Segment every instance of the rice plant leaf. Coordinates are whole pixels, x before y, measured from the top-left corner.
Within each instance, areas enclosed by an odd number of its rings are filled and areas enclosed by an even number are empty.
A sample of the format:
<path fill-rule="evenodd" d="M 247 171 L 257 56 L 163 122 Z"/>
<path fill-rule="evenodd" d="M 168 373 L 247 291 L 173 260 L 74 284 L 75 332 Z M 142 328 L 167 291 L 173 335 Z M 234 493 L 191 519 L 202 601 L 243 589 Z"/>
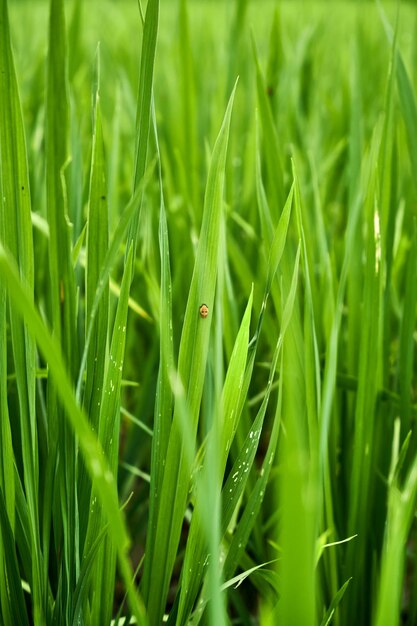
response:
<path fill-rule="evenodd" d="M 409 152 L 412 174 L 412 179 L 414 183 L 417 194 L 417 105 L 415 91 L 408 76 L 402 56 L 398 50 L 396 61 L 396 69 L 398 89 L 402 111 L 406 129 Z"/>
<path fill-rule="evenodd" d="M 160 329 L 159 367 L 154 414 L 154 422 L 153 441 L 151 453 L 151 476 L 149 506 L 149 522 L 146 543 L 146 551 L 147 559 L 153 560 L 153 554 L 157 520 L 161 503 L 160 497 L 172 419 L 173 405 L 173 395 L 171 381 L 171 377 L 174 367 L 173 328 L 172 313 L 172 289 L 168 232 L 160 160 L 159 144 L 154 105 L 152 105 L 152 126 L 159 162 L 160 211 L 159 220 L 159 245 L 161 269 L 160 288 L 160 308 L 159 323 Z M 150 570 L 145 567 L 143 583 L 145 587 L 150 584 L 147 578 Z"/>
<path fill-rule="evenodd" d="M 10 525 L 7 513 L 6 506 L 2 490 L 0 488 L 0 555 L 3 557 L 1 561 L 2 577 L 0 585 L 2 610 L 8 617 L 5 626 L 10 626 L 17 624 L 24 626 L 29 626 L 29 622 L 23 593 L 13 531 Z"/>
<path fill-rule="evenodd" d="M 143 29 L 143 35 L 141 57 L 141 62 L 137 103 L 136 120 L 136 152 L 135 157 L 134 190 L 135 191 L 143 178 L 146 170 L 146 165 L 148 149 L 148 143 L 151 120 L 151 108 L 153 77 L 159 17 L 159 0 L 148 0 Z M 140 214 L 136 213 L 129 228 L 128 241 L 132 241 L 134 246 L 134 258 L 135 256 L 136 244 L 139 226 L 139 218 Z M 140 196 L 140 205 L 142 204 L 143 192 Z"/>
<path fill-rule="evenodd" d="M 106 366 L 106 372 L 102 393 L 98 402 L 99 416 L 98 432 L 99 440 L 113 476 L 117 476 L 120 424 L 120 393 L 124 358 L 129 295 L 133 266 L 133 247 L 130 246 L 122 282 L 120 296 L 115 317 L 109 356 Z M 114 587 L 116 555 L 114 537 L 106 537 L 98 552 L 99 561 L 95 577 L 95 584 L 101 590 L 101 594 L 95 594 L 91 603 L 91 619 L 93 623 L 108 623 L 111 617 L 113 604 L 112 594 Z M 85 545 L 85 549 L 88 553 L 106 520 L 102 520 L 101 510 L 97 505 L 97 496 L 93 486 L 89 511 L 89 523 Z"/>
<path fill-rule="evenodd" d="M 30 302 L 33 303 L 34 279 L 34 268 L 31 214 L 31 202 L 25 133 L 10 36 L 7 0 L 1 0 L 0 5 L 0 174 L 1 184 L 0 213 L 0 244 L 8 249 L 18 267 L 20 277 L 27 287 Z M 10 329 L 18 395 L 22 458 L 25 487 L 29 509 L 31 550 L 33 554 L 31 579 L 35 617 L 42 618 L 44 601 L 41 578 L 41 564 L 38 505 L 38 445 L 35 406 L 36 372 L 36 346 L 13 307 L 9 307 Z M 13 497 L 12 458 L 7 424 L 8 418 L 6 408 L 7 392 L 3 387 L 2 392 L 2 430 L 7 456 L 3 456 L 3 476 L 7 475 L 10 482 L 5 492 L 6 503 L 9 510 Z M 5 326 L 1 332 L 2 339 L 1 374 L 2 380 L 7 380 L 6 365 L 7 353 Z M 2 322 L 5 314 L 5 284 L 1 281 L 0 293 Z M 10 518 L 13 526 L 13 513 Z"/>
<path fill-rule="evenodd" d="M 337 607 L 342 600 L 351 580 L 351 578 L 346 581 L 338 591 L 332 600 L 331 603 L 322 620 L 320 626 L 328 626 L 332 621 Z"/>
<path fill-rule="evenodd" d="M 101 505 L 108 521 L 111 536 L 117 547 L 120 569 L 129 594 L 129 598 L 136 616 L 141 625 L 146 623 L 140 598 L 132 587 L 130 567 L 125 552 L 129 542 L 122 515 L 119 509 L 116 489 L 113 476 L 109 469 L 101 447 L 89 426 L 84 413 L 77 404 L 73 390 L 57 341 L 48 331 L 33 304 L 26 288 L 21 283 L 17 270 L 13 261 L 2 245 L 0 245 L 0 272 L 10 298 L 16 311 L 25 320 L 28 330 L 36 340 L 40 349 L 48 363 L 51 375 L 55 379 L 58 396 L 65 409 L 65 413 L 78 438 L 79 444 L 84 456 L 85 462 Z"/>
<path fill-rule="evenodd" d="M 190 421 L 188 427 L 190 441 L 195 440 L 206 365 L 214 300 L 219 252 L 220 231 L 227 146 L 232 108 L 235 90 L 233 90 L 213 152 L 206 189 L 203 220 L 194 270 L 189 293 L 179 351 L 178 373 L 186 394 L 187 409 Z M 145 559 L 144 582 L 144 595 L 149 617 L 151 623 L 159 623 L 163 615 L 169 583 L 176 555 L 182 522 L 187 500 L 191 469 L 184 448 L 181 409 L 175 404 L 173 420 L 168 447 L 160 500 L 165 504 L 160 510 L 156 525 L 156 536 L 153 556 L 152 560 Z M 200 317 L 199 310 L 203 303 L 207 306 L 209 313 L 207 318 Z M 150 519 L 151 526 L 156 522 Z"/>
<path fill-rule="evenodd" d="M 15 523 L 15 496 L 14 473 L 14 456 L 12 444 L 12 439 L 7 398 L 8 379 L 7 370 L 7 355 L 8 351 L 7 340 L 7 294 L 5 289 L 0 281 L 0 448 L 2 452 L 0 463 L 0 490 L 2 490 L 4 495 L 5 504 L 10 524 L 13 530 Z M 5 240 L 4 233 L 5 228 L 4 219 L 4 213 L 0 209 L 0 242 Z M 0 198 L 3 197 L 1 187 L 1 175 L 0 178 Z"/>
<path fill-rule="evenodd" d="M 224 475 L 228 454 L 233 440 L 240 416 L 237 409 L 242 391 L 248 349 L 250 324 L 253 295 L 252 290 L 235 343 L 227 372 L 222 394 L 222 414 L 219 426 L 219 441 L 213 441 L 213 436 L 217 436 L 217 429 L 212 429 L 207 446 L 215 445 L 218 456 L 218 466 L 217 470 L 222 481 Z M 177 624 L 185 623 L 191 611 L 204 575 L 206 564 L 207 546 L 204 520 L 206 515 L 205 492 L 205 482 L 201 479 L 196 486 L 195 505 L 186 550 L 181 580 L 181 592 L 178 611 Z M 259 433 L 253 432 L 254 440 L 257 433 L 259 441 Z"/>
<path fill-rule="evenodd" d="M 87 224 L 87 240 L 85 284 L 86 314 L 87 321 L 92 318 L 93 305 L 100 278 L 100 274 L 108 248 L 109 228 L 104 152 L 99 93 L 99 83 L 94 94 L 94 123 Z M 104 281 L 104 289 L 96 310 L 91 328 L 90 341 L 90 348 L 87 355 L 83 404 L 93 429 L 97 432 L 99 427 L 100 403 L 103 390 L 104 373 L 108 346 L 109 290 L 108 281 Z M 80 522 L 80 545 L 83 546 L 88 523 L 90 494 L 91 486 L 88 480 L 85 467 L 80 463 L 78 474 L 78 494 Z M 96 72 L 99 76 L 99 57 L 97 51 L 97 67 Z"/>
<path fill-rule="evenodd" d="M 386 626 L 397 621 L 400 610 L 403 591 L 406 550 L 407 541 L 414 516 L 417 499 L 417 461 L 415 457 L 401 487 L 396 479 L 390 485 L 388 493 L 388 513 L 386 523 L 382 556 L 381 571 L 378 588 L 375 621 L 376 626 Z"/>
<path fill-rule="evenodd" d="M 87 554 L 83 557 L 82 565 L 76 587 L 73 596 L 73 612 L 72 625 L 77 626 L 82 623 L 83 615 L 83 604 L 86 599 L 86 595 L 89 589 L 88 586 L 94 569 L 93 568 L 98 551 L 104 540 L 106 534 L 108 529 L 106 524 L 99 533 Z"/>
<path fill-rule="evenodd" d="M 67 211 L 65 172 L 68 156 L 68 131 L 69 111 L 67 77 L 67 53 L 64 8 L 62 0 L 51 0 L 50 9 L 48 63 L 47 79 L 46 126 L 45 132 L 46 162 L 47 213 L 49 228 L 49 264 L 51 287 L 52 325 L 57 336 L 62 342 L 63 348 L 71 373 L 76 366 L 75 317 L 75 286 L 71 255 L 71 228 Z"/>
<path fill-rule="evenodd" d="M 81 393 L 84 379 L 85 369 L 90 348 L 90 344 L 93 332 L 95 318 L 103 294 L 107 288 L 109 276 L 117 259 L 119 250 L 123 240 L 124 235 L 133 217 L 140 207 L 140 201 L 141 195 L 149 182 L 155 164 L 153 161 L 149 166 L 145 174 L 138 187 L 122 212 L 115 230 L 112 237 L 100 271 L 100 275 L 90 313 L 90 317 L 87 321 L 86 337 L 78 377 L 76 391 L 77 400 L 81 397 Z"/>
<path fill-rule="evenodd" d="M 255 42 L 252 37 L 252 43 L 256 72 L 257 100 L 258 100 L 260 120 L 264 136 L 264 141 L 263 145 L 265 152 L 266 162 L 266 166 L 268 177 L 268 188 L 270 191 L 272 202 L 272 208 L 273 213 L 281 207 L 284 201 L 284 186 L 283 169 L 277 132 L 271 109 L 271 105 L 267 96 L 267 90 L 261 69 Z"/>
<path fill-rule="evenodd" d="M 67 50 L 64 0 L 50 0 L 47 70 L 45 133 L 46 203 L 49 228 L 48 249 L 48 259 L 50 286 L 49 290 L 52 330 L 61 347 L 61 351 L 71 378 L 75 378 L 78 366 L 79 350 L 76 327 L 76 297 L 75 276 L 72 264 L 72 227 L 69 220 L 66 173 L 68 164 L 69 108 L 67 73 Z M 67 421 L 61 418 L 62 408 L 58 401 L 58 393 L 52 380 L 48 380 L 47 401 L 47 418 L 50 429 L 47 474 L 44 490 L 45 496 L 43 544 L 47 563 L 49 556 L 48 534 L 50 522 L 47 515 L 50 510 L 55 533 L 62 532 L 63 555 L 59 565 L 62 585 L 56 612 L 66 621 L 70 621 L 70 591 L 75 585 L 78 556 L 76 552 L 78 526 L 76 496 L 76 444 L 74 435 Z M 52 515 L 53 506 L 51 501 L 54 484 L 59 494 L 60 516 Z M 65 468 L 65 472 L 56 472 L 56 467 L 60 462 Z"/>
<path fill-rule="evenodd" d="M 230 578 L 237 567 L 254 526 L 262 504 L 277 446 L 281 422 L 282 402 L 282 382 L 283 378 L 281 375 L 278 401 L 268 447 L 262 465 L 260 474 L 250 495 L 241 518 L 234 533 L 224 566 L 224 574 L 226 579 Z M 275 371 L 282 346 L 285 341 L 285 335 L 293 313 L 295 299 L 298 282 L 301 246 L 299 246 L 295 262 L 288 295 L 282 317 L 281 330 L 276 348 L 268 382 L 267 392 L 263 401 L 263 405 L 268 403 Z M 225 496 L 231 502 L 227 502 L 228 510 L 223 519 L 223 529 L 226 530 L 239 497 L 238 493 L 233 493 L 239 481 L 239 476 L 235 473 L 229 477 L 224 489 Z M 255 436 L 251 438 L 252 431 L 249 435 L 248 447 L 250 447 Z M 242 472 L 246 472 L 247 464 L 242 460 Z M 227 488 L 229 482 L 229 494 L 232 488 L 232 499 L 228 494 Z M 253 457 L 250 463 L 250 468 L 253 463 Z M 241 485 L 237 491 L 241 491 Z M 244 447 L 245 453 L 248 449 Z"/>
<path fill-rule="evenodd" d="M 417 230 L 415 220 L 411 234 L 411 246 L 408 255 L 406 273 L 405 291 L 402 314 L 400 337 L 400 353 L 402 358 L 399 360 L 398 375 L 398 384 L 400 395 L 400 412 L 402 419 L 402 432 L 406 433 L 410 430 L 411 424 L 411 394 L 413 375 L 414 351 L 413 339 L 415 328 L 417 296 Z"/>

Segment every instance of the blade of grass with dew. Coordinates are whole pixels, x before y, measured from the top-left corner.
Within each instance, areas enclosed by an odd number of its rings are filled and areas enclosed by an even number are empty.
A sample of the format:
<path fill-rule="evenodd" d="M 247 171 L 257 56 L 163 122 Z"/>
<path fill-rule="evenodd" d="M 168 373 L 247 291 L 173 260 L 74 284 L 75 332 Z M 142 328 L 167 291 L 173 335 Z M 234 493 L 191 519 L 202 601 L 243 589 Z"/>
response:
<path fill-rule="evenodd" d="M 116 479 L 117 475 L 120 423 L 120 394 L 124 357 L 129 293 L 133 268 L 133 247 L 131 246 L 126 262 L 114 324 L 109 356 L 106 365 L 106 372 L 101 396 L 98 402 L 100 410 L 98 428 L 99 440 L 109 464 L 110 470 Z M 106 624 L 110 621 L 112 613 L 116 560 L 116 554 L 114 538 L 106 536 L 98 551 L 93 593 L 90 605 L 90 619 L 92 623 Z M 106 520 L 97 504 L 97 495 L 93 487 L 91 494 L 91 500 L 89 508 L 89 522 L 85 546 L 88 553 Z"/>
<path fill-rule="evenodd" d="M 294 184 L 291 187 L 271 243 L 268 262 L 266 281 L 261 308 L 255 333 L 250 342 L 248 362 L 245 373 L 244 387 L 245 391 L 241 396 L 241 402 L 244 403 L 247 395 L 253 372 L 256 354 L 259 342 L 267 304 L 271 292 L 274 288 L 274 279 L 279 265 L 283 256 L 286 242 L 292 209 L 294 193 Z M 248 432 L 250 425 L 247 419 L 242 419 L 240 427 L 237 432 L 236 441 L 238 450 L 244 447 L 245 432 Z M 267 204 L 264 208 L 269 212 L 269 208 Z M 274 303 L 276 299 L 276 295 L 273 291 Z M 239 407 L 239 415 L 243 407 Z"/>
<path fill-rule="evenodd" d="M 77 403 L 61 352 L 56 339 L 48 332 L 27 291 L 21 282 L 14 261 L 0 244 L 0 273 L 14 308 L 26 322 L 28 330 L 37 342 L 41 351 L 48 363 L 51 375 L 54 378 L 59 399 L 66 410 L 65 414 L 77 435 L 81 449 L 95 489 L 109 525 L 109 532 L 117 547 L 120 571 L 125 583 L 133 612 L 139 624 L 146 626 L 146 620 L 141 600 L 134 587 L 131 578 L 131 572 L 126 553 L 129 542 L 122 514 L 119 509 L 116 488 L 112 474 L 104 457 L 102 448 L 91 430 L 84 413 Z"/>
<path fill-rule="evenodd" d="M 222 412 L 219 439 L 213 443 L 213 430 L 209 435 L 207 446 L 215 445 L 219 456 L 217 470 L 222 478 L 226 467 L 227 458 L 240 416 L 237 411 L 242 390 L 248 347 L 253 291 L 250 296 L 235 343 L 227 372 L 222 394 Z M 177 621 L 177 625 L 185 624 L 190 614 L 204 575 L 205 568 L 204 563 L 208 552 L 205 537 L 204 526 L 205 504 L 203 480 L 196 487 L 195 503 L 191 525 L 185 553 L 181 579 L 181 587 Z"/>
<path fill-rule="evenodd" d="M 268 446 L 259 475 L 235 531 L 229 548 L 224 566 L 224 575 L 226 579 L 230 578 L 237 568 L 250 536 L 253 529 L 263 501 L 278 442 L 278 438 L 281 424 L 282 402 L 282 387 L 283 375 L 280 379 L 278 400 L 273 423 L 272 431 L 269 439 Z M 281 329 L 268 381 L 267 392 L 265 399 L 267 403 L 281 350 L 285 342 L 285 336 L 292 316 L 298 282 L 300 255 L 301 249 L 299 246 L 296 257 L 289 292 L 286 299 L 282 318 Z M 236 477 L 232 476 L 232 480 L 236 483 Z M 283 363 L 281 357 L 281 373 Z M 227 494 L 227 486 L 224 490 Z"/>
<path fill-rule="evenodd" d="M 243 512 L 235 529 L 228 549 L 224 567 L 224 575 L 226 579 L 230 578 L 242 562 L 247 544 L 254 527 L 261 508 L 269 478 L 270 473 L 277 446 L 281 420 L 282 394 L 282 382 L 283 378 L 281 375 L 279 386 L 277 407 L 267 449 L 259 475 L 249 495 Z M 281 353 L 286 331 L 291 318 L 298 280 L 300 252 L 299 246 L 295 263 L 289 291 L 282 316 L 281 329 L 270 372 L 265 400 L 267 401 L 272 388 L 272 383 L 278 358 Z M 231 514 L 235 508 L 242 487 L 238 485 L 241 468 L 246 472 L 253 464 L 241 459 L 236 472 L 233 469 L 224 488 L 225 500 L 223 527 L 225 531 L 231 519 Z M 249 435 L 249 441 L 244 444 L 242 451 L 245 455 L 253 444 L 252 429 Z M 261 592 L 266 600 L 270 596 L 270 592 L 263 584 Z M 256 436 L 259 440 L 260 429 Z M 253 425 L 253 434 L 257 434 Z M 275 583 L 273 589 L 278 592 Z M 236 493 L 232 492 L 238 486 Z"/>
<path fill-rule="evenodd" d="M 146 172 L 138 187 L 122 212 L 112 237 L 100 272 L 100 276 L 91 310 L 90 317 L 87 321 L 86 337 L 79 370 L 76 391 L 77 400 L 81 398 L 82 387 L 84 379 L 85 369 L 90 347 L 90 343 L 95 319 L 102 295 L 106 289 L 111 271 L 116 263 L 119 250 L 123 240 L 126 230 L 134 216 L 138 211 L 140 207 L 140 199 L 145 189 L 149 182 L 154 166 L 154 162 L 152 162 Z"/>
<path fill-rule="evenodd" d="M 0 173 L 2 194 L 1 199 L 1 227 L 2 245 L 7 247 L 18 265 L 20 276 L 27 286 L 32 303 L 34 286 L 34 268 L 31 220 L 31 204 L 25 135 L 10 36 L 7 1 L 2 0 L 0 5 Z M 42 583 L 38 496 L 38 448 L 35 410 L 36 366 L 36 349 L 34 341 L 27 332 L 21 320 L 10 306 L 9 310 L 10 328 L 19 405 L 24 481 L 30 520 L 30 540 L 32 556 L 32 569 L 30 581 L 33 597 L 35 625 L 43 619 L 46 600 Z M 6 502 L 9 508 L 13 487 L 13 479 L 10 474 L 12 460 L 10 447 L 4 451 L 10 456 L 4 457 L 3 466 L 11 480 Z M 5 312 L 4 287 L 2 280 L 2 299 L 3 317 Z M 4 368 L 7 351 L 3 342 L 2 361 Z M 4 410 L 8 390 L 3 401 L 2 417 L 8 420 Z M 7 425 L 6 421 L 3 427 L 7 445 Z M 5 341 L 5 327 L 1 332 Z M 13 524 L 13 515 L 9 521 Z M 8 372 L 2 371 L 5 377 Z"/>
<path fill-rule="evenodd" d="M 290 289 L 283 314 L 281 330 L 272 361 L 265 395 L 262 404 L 231 470 L 222 491 L 222 508 L 221 533 L 223 539 L 246 485 L 251 470 L 253 466 L 259 443 L 277 365 L 287 328 L 291 318 L 298 280 L 300 252 L 300 247 L 297 254 L 291 281 Z M 262 504 L 276 449 L 281 419 L 281 390 L 267 451 L 262 464 L 260 474 L 249 496 L 246 506 L 232 537 L 224 565 L 224 578 L 229 579 L 236 570 L 243 556 L 250 535 L 253 529 Z M 210 592 L 206 583 L 196 610 L 196 621 L 200 620 Z"/>
<path fill-rule="evenodd" d="M 229 101 L 223 122 L 214 148 L 207 182 L 203 220 L 194 271 L 190 287 L 180 346 L 178 371 L 180 380 L 186 391 L 186 397 L 190 419 L 189 430 L 191 441 L 195 440 L 198 422 L 198 417 L 204 381 L 211 323 L 210 313 L 207 319 L 200 318 L 199 309 L 203 302 L 207 305 L 209 312 L 213 310 L 219 251 L 219 233 L 221 220 L 227 145 L 235 89 Z M 155 544 L 152 560 L 145 559 L 144 572 L 144 596 L 151 624 L 159 624 L 163 615 L 169 583 L 175 559 L 188 492 L 191 469 L 186 459 L 182 440 L 183 436 L 178 410 L 174 407 L 173 423 L 170 434 L 161 493 L 161 501 L 165 505 L 160 509 L 156 524 Z M 156 522 L 151 519 L 150 526 Z"/>

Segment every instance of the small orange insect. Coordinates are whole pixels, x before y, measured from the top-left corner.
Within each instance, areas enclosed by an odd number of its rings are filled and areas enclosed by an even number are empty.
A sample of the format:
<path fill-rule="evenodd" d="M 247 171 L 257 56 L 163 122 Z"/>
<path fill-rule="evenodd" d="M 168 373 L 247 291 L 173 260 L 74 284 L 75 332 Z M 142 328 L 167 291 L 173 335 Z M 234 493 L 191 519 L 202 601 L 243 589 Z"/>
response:
<path fill-rule="evenodd" d="M 207 305 L 203 303 L 200 307 L 199 309 L 200 315 L 202 318 L 206 318 L 208 315 L 209 310 Z"/>

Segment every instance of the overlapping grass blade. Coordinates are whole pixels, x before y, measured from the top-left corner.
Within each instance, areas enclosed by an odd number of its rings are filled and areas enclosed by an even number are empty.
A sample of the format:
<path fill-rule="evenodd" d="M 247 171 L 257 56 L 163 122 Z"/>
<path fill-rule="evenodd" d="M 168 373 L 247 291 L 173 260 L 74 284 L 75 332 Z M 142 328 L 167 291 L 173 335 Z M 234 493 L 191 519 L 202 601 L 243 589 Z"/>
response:
<path fill-rule="evenodd" d="M 0 553 L 2 566 L 2 582 L 0 591 L 1 597 L 1 609 L 0 613 L 4 626 L 11 626 L 14 624 L 20 624 L 23 626 L 29 626 L 29 622 L 23 593 L 19 568 L 18 560 L 16 552 L 13 530 L 10 524 L 5 502 L 2 490 L 0 490 Z"/>
<path fill-rule="evenodd" d="M 25 288 L 21 283 L 15 265 L 7 252 L 0 246 L 0 270 L 10 298 L 17 313 L 25 320 L 28 330 L 36 340 L 40 349 L 48 363 L 51 374 L 57 384 L 56 389 L 69 421 L 77 435 L 80 446 L 96 492 L 109 525 L 109 531 L 116 546 L 119 559 L 119 564 L 138 623 L 144 624 L 144 616 L 140 601 L 132 585 L 130 569 L 125 552 L 129 542 L 122 515 L 119 509 L 116 490 L 113 476 L 103 455 L 102 449 L 88 424 L 85 415 L 76 402 L 71 383 L 56 340 L 46 329 Z"/>
<path fill-rule="evenodd" d="M 224 575 L 227 580 L 231 577 L 239 564 L 243 553 L 246 548 L 250 534 L 253 529 L 263 501 L 277 447 L 281 423 L 282 401 L 282 383 L 283 379 L 281 375 L 277 406 L 266 453 L 262 463 L 259 476 L 249 498 L 234 534 L 224 565 Z M 285 341 L 285 334 L 290 323 L 294 305 L 299 274 L 300 246 L 296 258 L 289 292 L 286 299 L 283 313 L 280 333 L 269 376 L 267 390 L 263 403 L 268 402 L 279 356 Z M 250 446 L 256 432 L 250 431 L 248 446 Z M 231 475 L 233 483 L 237 482 L 236 475 Z M 224 489 L 227 494 L 227 482 Z M 282 371 L 282 358 L 281 360 L 281 373 Z M 225 515 L 224 524 L 227 519 Z M 244 471 L 246 472 L 246 462 Z M 247 448 L 244 448 L 246 454 Z"/>
<path fill-rule="evenodd" d="M 126 262 L 122 283 L 120 296 L 115 317 L 109 355 L 106 361 L 106 372 L 99 403 L 99 411 L 98 436 L 113 476 L 117 476 L 120 425 L 120 394 L 125 347 L 129 292 L 131 281 L 133 265 L 132 259 L 133 247 L 131 246 Z M 94 623 L 108 623 L 111 619 L 113 603 L 112 594 L 114 587 L 116 560 L 116 544 L 113 537 L 106 536 L 98 552 L 90 619 Z M 89 522 L 86 539 L 85 550 L 89 553 L 102 526 L 108 522 L 102 515 L 101 510 L 97 505 L 97 496 L 93 487 L 89 509 Z"/>
<path fill-rule="evenodd" d="M 87 356 L 83 404 L 93 429 L 98 433 L 100 409 L 107 352 L 109 307 L 109 292 L 108 281 L 104 281 L 103 293 L 93 318 L 93 305 L 100 278 L 100 274 L 108 247 L 109 236 L 108 232 L 109 226 L 104 154 L 98 84 L 94 99 L 95 110 L 88 211 L 87 234 L 86 287 L 86 321 L 94 320 L 91 325 L 90 344 Z M 80 544 L 82 549 L 87 528 L 87 520 L 89 509 L 90 487 L 84 467 L 80 464 L 78 479 L 78 494 L 80 517 Z M 99 74 L 99 56 L 97 62 L 97 74 Z"/>
<path fill-rule="evenodd" d="M 191 441 L 195 440 L 209 343 L 211 320 L 210 313 L 206 320 L 199 317 L 199 308 L 203 302 L 207 305 L 209 312 L 213 310 L 219 251 L 219 237 L 223 200 L 223 193 L 227 145 L 234 94 L 233 90 L 213 152 L 206 190 L 204 213 L 196 261 L 188 298 L 179 352 L 178 373 L 186 394 L 187 407 L 190 420 L 189 429 Z M 152 561 L 145 559 L 144 585 L 144 596 L 151 624 L 157 624 L 162 619 L 168 587 L 177 550 L 181 527 L 186 504 L 191 470 L 184 451 L 182 428 L 178 407 L 175 407 L 166 460 L 162 488 L 160 497 L 165 506 L 160 510 L 156 523 L 155 545 Z M 149 525 L 155 524 L 152 518 Z"/>
<path fill-rule="evenodd" d="M 215 418 L 218 422 L 217 428 L 213 427 L 209 435 L 207 445 L 209 450 L 214 446 L 217 456 L 215 466 L 211 468 L 211 473 L 216 473 L 223 479 L 227 458 L 240 416 L 237 409 L 242 391 L 249 339 L 249 331 L 252 303 L 252 292 L 239 330 L 229 365 L 223 390 L 221 404 L 221 414 Z M 209 519 L 205 495 L 207 488 L 205 477 L 199 474 L 200 479 L 196 487 L 195 504 L 183 565 L 177 624 L 185 624 L 190 614 L 203 578 L 208 561 L 207 524 L 205 520 Z M 204 464 L 208 464 L 209 452 Z"/>
<path fill-rule="evenodd" d="M 375 130 L 365 177 L 367 188 L 365 199 L 366 220 L 368 232 L 363 300 L 367 315 L 362 325 L 359 361 L 359 380 L 355 411 L 355 431 L 352 464 L 351 497 L 349 509 L 348 535 L 358 534 L 359 551 L 351 542 L 348 546 L 351 571 L 355 570 L 365 576 L 363 569 L 366 552 L 366 538 L 369 532 L 369 523 L 371 512 L 371 499 L 369 493 L 369 487 L 372 480 L 372 464 L 376 454 L 374 445 L 376 398 L 377 389 L 381 387 L 382 377 L 380 355 L 382 347 L 381 336 L 381 258 L 378 201 L 378 182 L 376 165 L 380 149 L 382 125 L 380 123 Z M 357 597 L 353 604 L 361 615 L 366 614 L 368 599 L 362 595 L 359 580 L 355 579 L 349 592 Z"/>
<path fill-rule="evenodd" d="M 0 7 L 0 172 L 2 195 L 0 201 L 1 218 L 0 231 L 2 246 L 6 246 L 18 265 L 21 278 L 26 284 L 32 303 L 34 286 L 34 267 L 31 216 L 31 205 L 25 134 L 10 37 L 7 1 L 2 0 Z M 30 521 L 29 529 L 32 558 L 32 569 L 30 581 L 33 595 L 35 622 L 41 619 L 44 614 L 46 600 L 42 583 L 38 498 L 38 446 L 35 407 L 35 384 L 36 349 L 33 339 L 27 332 L 21 320 L 15 313 L 13 307 L 9 307 L 9 315 L 20 418 L 21 451 L 23 460 L 23 474 Z M 13 496 L 13 476 L 11 472 L 13 460 L 8 432 L 8 418 L 6 406 L 7 392 L 2 381 L 2 396 L 6 390 L 6 397 L 2 397 L 2 434 L 6 446 L 2 472 L 3 476 L 7 475 L 10 483 L 6 491 L 6 504 L 9 511 Z M 1 377 L 6 380 L 6 325 L 1 330 L 2 338 Z M 1 290 L 2 323 L 5 323 L 5 291 L 2 283 Z M 14 528 L 13 513 L 9 521 Z"/>
<path fill-rule="evenodd" d="M 324 616 L 320 626 L 327 626 L 332 623 L 333 618 L 337 607 L 341 602 L 350 582 L 351 579 L 348 579 L 337 592 Z"/>
<path fill-rule="evenodd" d="M 375 621 L 375 626 L 387 626 L 398 621 L 400 611 L 403 588 L 406 549 L 406 545 L 415 511 L 417 492 L 417 463 L 415 458 L 402 484 L 398 467 L 392 468 L 388 494 L 388 515 L 385 529 L 384 544 L 376 608 Z M 400 425 L 397 420 L 392 452 L 393 461 L 398 458 L 397 464 L 402 463 L 403 455 L 396 450 L 399 438 Z"/>
<path fill-rule="evenodd" d="M 147 4 L 145 19 L 143 27 L 143 33 L 140 74 L 136 116 L 136 134 L 135 166 L 133 186 L 134 192 L 143 179 L 146 169 L 149 136 L 151 121 L 151 106 L 153 77 L 158 27 L 159 13 L 159 0 L 149 0 Z M 135 213 L 129 229 L 128 240 L 133 242 L 135 255 L 139 224 L 139 213 Z M 139 198 L 142 205 L 143 194 Z"/>

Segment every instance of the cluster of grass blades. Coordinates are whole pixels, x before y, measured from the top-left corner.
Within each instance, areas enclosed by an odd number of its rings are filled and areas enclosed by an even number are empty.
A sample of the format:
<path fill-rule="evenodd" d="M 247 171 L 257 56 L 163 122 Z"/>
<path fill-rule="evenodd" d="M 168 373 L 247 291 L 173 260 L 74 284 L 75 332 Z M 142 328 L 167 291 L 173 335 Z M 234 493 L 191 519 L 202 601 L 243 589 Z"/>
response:
<path fill-rule="evenodd" d="M 134 623 L 144 626 L 230 625 L 334 626 L 415 624 L 417 620 L 416 512 L 417 496 L 415 323 L 417 300 L 417 188 L 416 7 L 386 3 L 247 0 L 211 3 L 200 0 L 109 2 L 0 0 L 0 626 L 105 626 Z"/>

